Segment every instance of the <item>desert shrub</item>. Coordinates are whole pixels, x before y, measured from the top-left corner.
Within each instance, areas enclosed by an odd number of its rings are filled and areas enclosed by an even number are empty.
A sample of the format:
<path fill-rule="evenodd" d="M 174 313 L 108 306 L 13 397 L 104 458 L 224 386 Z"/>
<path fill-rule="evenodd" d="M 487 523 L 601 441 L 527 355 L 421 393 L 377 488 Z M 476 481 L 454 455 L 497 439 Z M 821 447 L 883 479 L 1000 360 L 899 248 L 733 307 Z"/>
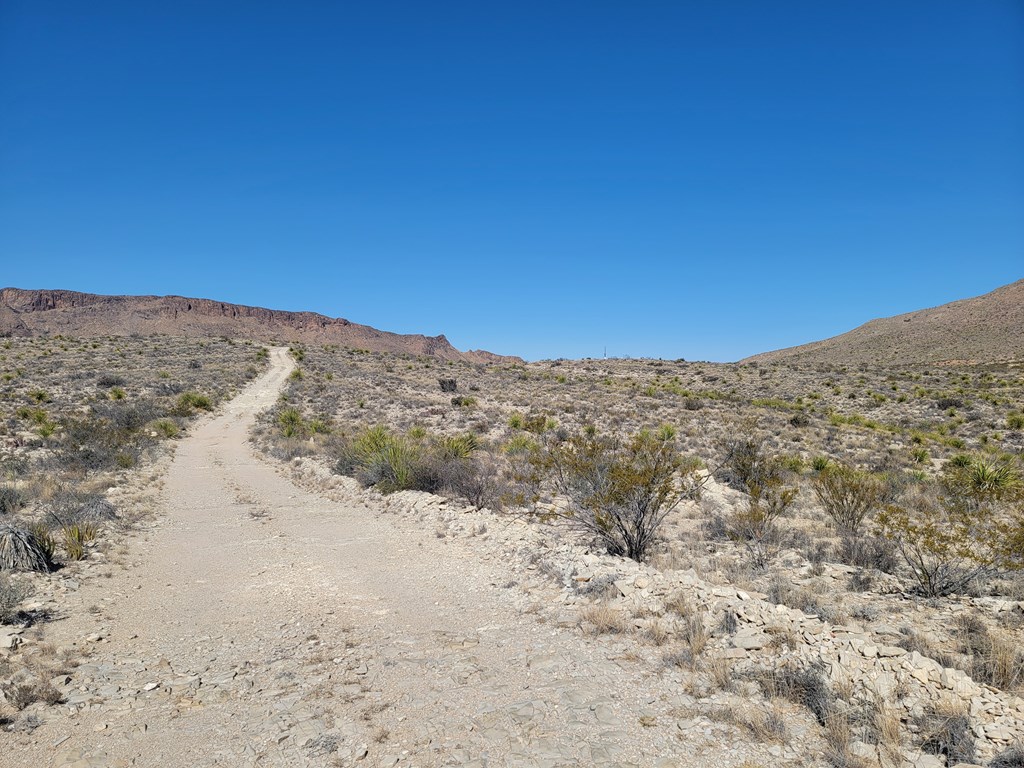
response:
<path fill-rule="evenodd" d="M 97 379 L 96 383 L 98 387 L 108 389 L 116 386 L 119 387 L 126 385 L 126 380 L 122 375 L 106 373 L 100 375 Z"/>
<path fill-rule="evenodd" d="M 336 470 L 341 474 L 354 475 L 365 488 L 372 486 L 385 493 L 401 490 L 419 490 L 436 493 L 446 490 L 466 497 L 479 506 L 498 502 L 491 495 L 493 478 L 490 465 L 473 460 L 473 455 L 480 447 L 479 438 L 471 433 L 434 439 L 396 434 L 381 425 L 366 430 L 351 440 L 341 442 Z"/>
<path fill-rule="evenodd" d="M 453 406 L 464 408 L 471 408 L 476 406 L 478 401 L 474 396 L 456 396 L 450 399 Z"/>
<path fill-rule="evenodd" d="M 17 620 L 18 614 L 18 607 L 32 592 L 27 585 L 12 581 L 6 574 L 0 573 L 0 624 L 10 624 Z"/>
<path fill-rule="evenodd" d="M 438 382 L 441 392 L 446 393 L 452 393 L 457 391 L 457 380 L 454 378 L 439 378 Z"/>
<path fill-rule="evenodd" d="M 763 568 L 767 566 L 781 547 L 783 537 L 777 523 L 797 499 L 798 488 L 784 486 L 782 472 L 776 459 L 763 456 L 757 459 L 756 465 L 748 475 L 746 488 L 748 495 L 744 506 L 734 511 L 726 518 L 727 534 L 729 538 L 743 544 L 756 568 Z"/>
<path fill-rule="evenodd" d="M 160 436 L 170 439 L 176 437 L 180 431 L 179 427 L 172 419 L 159 419 L 153 426 Z"/>
<path fill-rule="evenodd" d="M 307 428 L 300 412 L 296 408 L 290 407 L 281 409 L 278 413 L 276 420 L 282 435 L 287 438 L 298 437 L 304 437 L 307 433 Z"/>
<path fill-rule="evenodd" d="M 1001 502 L 1019 492 L 1003 480 L 991 481 L 989 470 L 972 467 L 946 467 L 937 493 L 916 495 L 906 506 L 888 505 L 877 519 L 879 532 L 896 546 L 917 582 L 920 591 L 929 596 L 939 596 L 964 591 L 977 581 L 1005 570 L 1020 570 L 1024 564 L 1024 511 Z"/>
<path fill-rule="evenodd" d="M 724 451 L 724 459 L 717 473 L 720 479 L 726 482 L 735 489 L 749 492 L 751 487 L 767 487 L 775 484 L 781 477 L 782 468 L 780 463 L 766 453 L 763 438 L 752 434 L 742 427 L 739 436 L 728 440 L 721 446 Z"/>
<path fill-rule="evenodd" d="M 940 478 L 940 485 L 948 504 L 969 512 L 989 503 L 1018 499 L 1022 489 L 1020 474 L 1014 458 L 1009 456 L 999 458 L 976 457 L 965 461 L 961 458 L 956 462 L 948 462 Z"/>
<path fill-rule="evenodd" d="M 895 573 L 898 565 L 897 552 L 891 541 L 883 537 L 866 535 L 842 535 L 836 557 L 843 563 L 866 569 L 872 569 L 887 573 Z"/>
<path fill-rule="evenodd" d="M 41 546 L 34 533 L 30 530 L 7 524 L 0 524 L 0 571 L 49 571 L 52 567 L 51 561 L 47 558 L 45 550 Z"/>
<path fill-rule="evenodd" d="M 975 762 L 975 741 L 968 714 L 959 706 L 939 706 L 930 708 L 924 715 L 917 718 L 915 723 L 919 729 L 921 749 L 927 753 L 945 756 L 949 765 Z"/>
<path fill-rule="evenodd" d="M 162 409 L 152 400 L 145 399 L 129 402 L 122 402 L 100 403 L 93 406 L 93 413 L 110 428 L 127 432 L 140 430 L 149 423 L 163 414 Z"/>
<path fill-rule="evenodd" d="M 845 617 L 837 607 L 834 600 L 823 600 L 821 596 L 809 589 L 795 586 L 787 579 L 777 573 L 770 581 L 768 586 L 767 599 L 771 602 L 800 610 L 807 614 L 818 616 L 825 621 L 833 622 Z"/>
<path fill-rule="evenodd" d="M 63 420 L 64 438 L 60 446 L 54 453 L 54 460 L 65 469 L 84 472 L 109 470 L 114 468 L 134 465 L 141 454 L 143 447 L 152 440 L 145 433 L 113 428 L 109 422 L 93 417 L 67 418 Z"/>
<path fill-rule="evenodd" d="M 465 499 L 478 509 L 488 508 L 495 511 L 502 510 L 510 488 L 502 475 L 494 458 L 488 454 L 481 454 L 477 456 L 445 461 L 440 474 L 441 487 L 443 491 Z"/>
<path fill-rule="evenodd" d="M 855 469 L 845 464 L 835 464 L 825 468 L 814 478 L 813 485 L 815 496 L 825 512 L 841 532 L 856 535 L 859 531 L 864 520 L 880 505 L 884 491 L 884 484 L 878 477 Z"/>
<path fill-rule="evenodd" d="M 214 407 L 209 397 L 198 393 L 189 391 L 181 394 L 176 401 L 175 411 L 178 415 L 187 416 L 198 410 L 203 411 L 210 411 Z"/>
<path fill-rule="evenodd" d="M 64 700 L 59 690 L 50 683 L 43 681 L 21 682 L 11 681 L 0 685 L 0 691 L 5 699 L 15 710 L 20 711 L 37 702 L 41 702 L 51 705 L 59 703 Z"/>
<path fill-rule="evenodd" d="M 113 504 L 99 496 L 86 496 L 81 505 L 73 515 L 73 521 L 81 523 L 99 523 L 112 522 L 118 519 L 117 511 Z"/>
<path fill-rule="evenodd" d="M 831 465 L 831 461 L 827 456 L 821 455 L 817 455 L 812 459 L 811 464 L 812 469 L 817 472 L 822 472 Z"/>
<path fill-rule="evenodd" d="M 534 457 L 534 467 L 549 480 L 555 493 L 567 500 L 567 507 L 551 513 L 557 518 L 597 538 L 609 551 L 639 561 L 644 559 L 666 515 L 686 497 L 695 495 L 699 489 L 699 462 L 682 455 L 673 435 L 666 429 L 657 432 L 641 431 L 627 441 L 601 436 L 590 430 L 561 442 L 552 441 Z"/>
<path fill-rule="evenodd" d="M 976 682 L 987 684 L 1005 691 L 1016 691 L 1024 687 L 1024 652 L 1014 638 L 1003 632 L 989 630 L 983 622 L 971 614 L 966 614 L 958 617 L 954 634 L 962 643 L 962 650 L 969 658 L 965 669 Z"/>
<path fill-rule="evenodd" d="M 1024 768 L 1024 743 L 1019 742 L 1014 744 L 993 758 L 988 764 L 988 768 Z"/>
<path fill-rule="evenodd" d="M 832 720 L 836 712 L 836 697 L 829 687 L 822 670 L 815 666 L 808 667 L 786 664 L 755 671 L 754 678 L 766 697 L 781 697 L 806 707 L 813 713 L 819 724 L 825 726 Z"/>
<path fill-rule="evenodd" d="M 5 485 L 0 486 L 0 514 L 11 514 L 25 507 L 27 503 L 27 499 L 24 493 L 19 489 L 13 485 Z"/>

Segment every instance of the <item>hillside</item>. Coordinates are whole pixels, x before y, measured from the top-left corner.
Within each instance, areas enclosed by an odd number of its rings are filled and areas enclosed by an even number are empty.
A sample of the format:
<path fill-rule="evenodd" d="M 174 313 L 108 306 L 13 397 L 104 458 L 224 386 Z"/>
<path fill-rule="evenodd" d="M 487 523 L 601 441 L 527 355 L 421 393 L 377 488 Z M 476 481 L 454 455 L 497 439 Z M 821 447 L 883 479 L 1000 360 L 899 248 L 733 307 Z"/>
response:
<path fill-rule="evenodd" d="M 265 342 L 324 343 L 381 352 L 423 355 L 445 360 L 463 360 L 483 363 L 517 359 L 482 351 L 460 352 L 442 335 L 432 337 L 416 334 L 398 334 L 310 312 L 289 312 L 179 296 L 107 296 L 63 290 L 26 290 L 6 287 L 0 291 L 0 336 L 68 335 L 76 337 L 162 334 L 171 336 L 247 338 Z"/>
<path fill-rule="evenodd" d="M 1003 362 L 1024 360 L 1024 280 L 1020 280 L 984 295 L 892 317 L 873 320 L 842 335 L 799 346 L 754 355 L 740 362 L 791 362 L 840 365 L 969 364 Z"/>

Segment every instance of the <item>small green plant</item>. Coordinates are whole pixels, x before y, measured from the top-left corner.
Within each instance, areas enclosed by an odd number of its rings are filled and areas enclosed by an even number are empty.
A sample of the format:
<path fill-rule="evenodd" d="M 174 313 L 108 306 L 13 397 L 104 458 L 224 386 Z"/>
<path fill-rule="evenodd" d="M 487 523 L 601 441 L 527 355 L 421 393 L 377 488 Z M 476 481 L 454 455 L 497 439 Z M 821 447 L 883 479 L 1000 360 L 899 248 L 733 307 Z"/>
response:
<path fill-rule="evenodd" d="M 68 560 L 75 561 L 82 560 L 85 555 L 87 543 L 93 541 L 96 536 L 96 529 L 91 523 L 64 525 L 61 530 L 62 534 L 64 553 Z"/>
<path fill-rule="evenodd" d="M 178 425 L 173 421 L 169 419 L 161 419 L 153 424 L 156 432 L 161 436 L 168 439 L 176 437 L 180 431 Z"/>
<path fill-rule="evenodd" d="M 303 437 L 307 435 L 309 430 L 300 412 L 294 407 L 283 408 L 278 414 L 277 422 L 283 436 L 289 438 Z"/>
<path fill-rule="evenodd" d="M 1006 429 L 1015 431 L 1024 430 L 1024 413 L 1016 412 L 1012 412 L 1006 416 Z"/>
<path fill-rule="evenodd" d="M 118 386 L 113 387 L 112 386 L 108 392 L 109 399 L 117 401 L 126 399 L 126 391 L 122 388 Z"/>
<path fill-rule="evenodd" d="M 35 523 L 30 528 L 31 533 L 35 538 L 36 543 L 48 562 L 53 562 L 57 547 L 56 542 L 49 528 L 44 523 Z"/>
<path fill-rule="evenodd" d="M 811 463 L 812 469 L 816 472 L 821 472 L 827 469 L 831 464 L 829 457 L 822 455 L 818 455 L 813 458 Z"/>
<path fill-rule="evenodd" d="M 213 408 L 212 402 L 209 397 L 195 392 L 185 392 L 178 397 L 176 405 L 176 411 L 183 415 L 188 415 L 196 410 L 209 411 Z"/>

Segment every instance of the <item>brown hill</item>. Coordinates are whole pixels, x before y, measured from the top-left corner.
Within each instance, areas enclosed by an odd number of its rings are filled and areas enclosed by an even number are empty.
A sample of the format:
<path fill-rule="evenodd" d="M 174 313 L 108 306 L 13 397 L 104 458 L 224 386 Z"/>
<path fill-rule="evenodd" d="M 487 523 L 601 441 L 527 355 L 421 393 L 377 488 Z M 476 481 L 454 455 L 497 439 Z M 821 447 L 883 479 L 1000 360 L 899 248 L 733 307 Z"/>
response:
<path fill-rule="evenodd" d="M 460 352 L 442 335 L 431 337 L 420 335 L 390 333 L 343 319 L 327 317 L 316 313 L 280 311 L 215 301 L 174 296 L 107 296 L 63 290 L 27 290 L 7 288 L 0 290 L 0 336 L 68 335 L 81 337 L 138 334 L 142 335 L 159 334 L 195 337 L 222 336 L 272 342 L 327 343 L 376 351 L 430 356 L 443 360 L 466 360 L 474 362 L 521 361 L 515 357 L 506 357 L 483 351 Z"/>
<path fill-rule="evenodd" d="M 1020 280 L 984 295 L 906 314 L 871 321 L 842 335 L 804 345 L 754 355 L 740 362 L 783 362 L 886 365 L 923 364 L 967 364 L 1024 361 L 1024 280 Z"/>

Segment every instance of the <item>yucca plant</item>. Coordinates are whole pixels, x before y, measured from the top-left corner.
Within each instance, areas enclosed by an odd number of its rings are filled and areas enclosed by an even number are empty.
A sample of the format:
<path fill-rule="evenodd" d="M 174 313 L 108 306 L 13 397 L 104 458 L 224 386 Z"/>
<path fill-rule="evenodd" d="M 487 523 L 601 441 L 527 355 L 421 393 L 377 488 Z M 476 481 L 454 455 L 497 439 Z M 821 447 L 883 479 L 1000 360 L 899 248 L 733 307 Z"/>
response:
<path fill-rule="evenodd" d="M 83 559 L 85 555 L 85 545 L 95 539 L 96 531 L 95 526 L 88 524 L 75 524 L 62 527 L 63 543 L 65 554 L 69 560 L 76 561 Z"/>
<path fill-rule="evenodd" d="M 53 563 L 47 556 L 46 552 L 32 531 L 12 525 L 0 525 L 0 571 L 50 571 Z"/>

